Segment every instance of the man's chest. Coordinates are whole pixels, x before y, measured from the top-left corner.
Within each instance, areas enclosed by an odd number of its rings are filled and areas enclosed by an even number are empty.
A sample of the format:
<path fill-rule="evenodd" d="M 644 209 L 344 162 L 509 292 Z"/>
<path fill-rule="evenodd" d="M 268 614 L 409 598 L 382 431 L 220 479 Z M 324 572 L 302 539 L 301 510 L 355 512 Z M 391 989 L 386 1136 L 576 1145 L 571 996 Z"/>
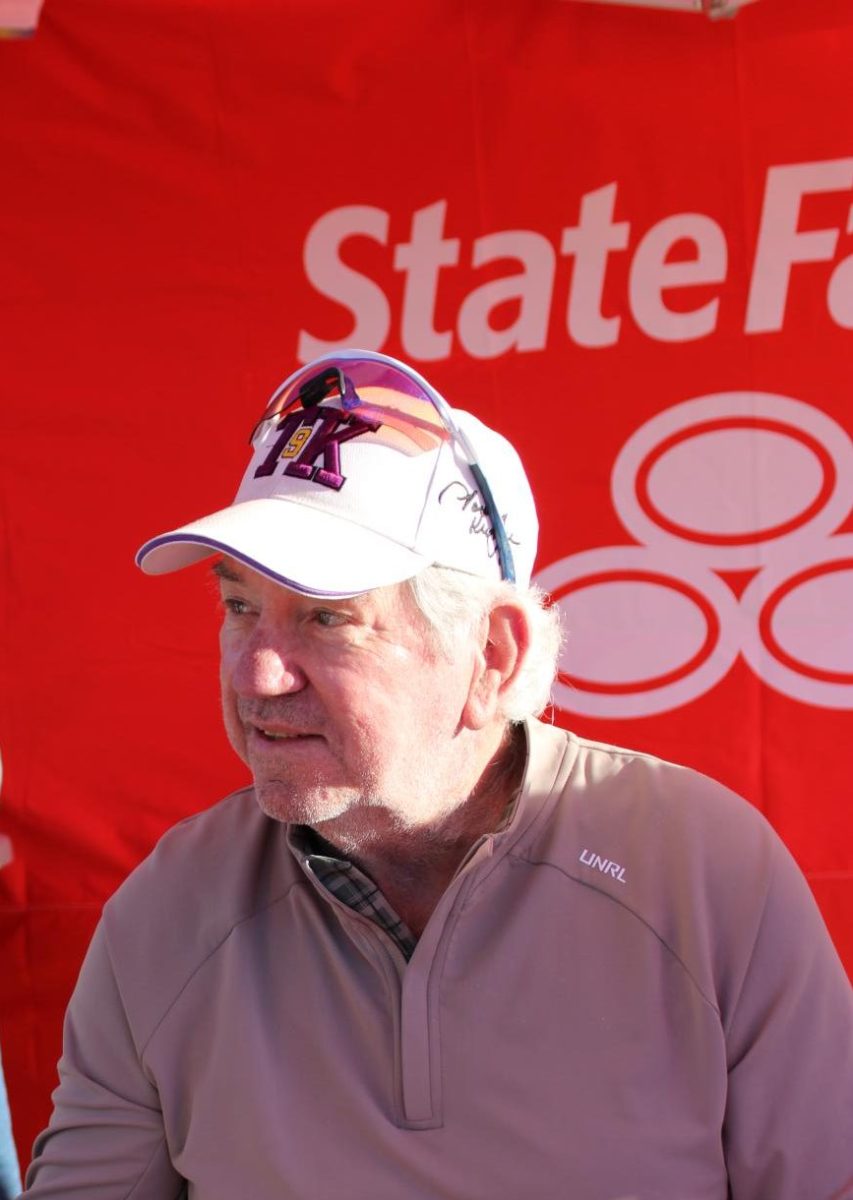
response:
<path fill-rule="evenodd" d="M 462 897 L 459 909 L 430 931 L 407 966 L 389 938 L 365 920 L 315 920 L 307 911 L 290 913 L 285 947 L 279 930 L 256 923 L 233 938 L 194 979 L 149 1055 L 158 1083 L 174 1166 L 188 1179 L 193 1200 L 290 1198 L 316 1200 L 346 1186 L 350 1195 L 412 1200 L 530 1200 L 564 1194 L 578 1200 L 725 1200 L 727 1184 L 720 1137 L 726 1090 L 725 1053 L 717 1016 L 654 936 L 613 907 L 592 932 L 582 919 L 516 929 L 510 912 L 501 927 L 477 921 Z"/>

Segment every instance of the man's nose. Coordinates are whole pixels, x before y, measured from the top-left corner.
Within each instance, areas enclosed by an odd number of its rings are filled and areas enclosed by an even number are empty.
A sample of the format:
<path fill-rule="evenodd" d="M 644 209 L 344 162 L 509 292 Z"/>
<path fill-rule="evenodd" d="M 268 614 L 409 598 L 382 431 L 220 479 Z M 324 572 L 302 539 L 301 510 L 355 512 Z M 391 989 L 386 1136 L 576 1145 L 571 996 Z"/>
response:
<path fill-rule="evenodd" d="M 298 663 L 295 647 L 286 644 L 279 638 L 264 637 L 259 631 L 241 650 L 232 668 L 232 683 L 237 693 L 243 697 L 283 695 L 299 691 L 305 686 L 306 680 L 304 672 Z"/>

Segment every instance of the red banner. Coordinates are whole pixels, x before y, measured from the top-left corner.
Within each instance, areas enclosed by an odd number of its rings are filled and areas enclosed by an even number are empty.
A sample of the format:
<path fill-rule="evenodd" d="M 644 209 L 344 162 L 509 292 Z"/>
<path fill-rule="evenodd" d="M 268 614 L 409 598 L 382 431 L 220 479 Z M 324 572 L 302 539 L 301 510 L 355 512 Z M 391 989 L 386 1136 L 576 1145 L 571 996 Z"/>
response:
<path fill-rule="evenodd" d="M 228 502 L 244 466 L 248 435 L 272 388 L 301 361 L 342 344 L 382 350 L 414 363 L 449 399 L 504 431 L 521 450 L 541 507 L 539 577 L 559 602 L 569 632 L 555 694 L 555 719 L 583 733 L 690 764 L 728 783 L 767 814 L 805 870 L 844 960 L 853 968 L 853 859 L 849 789 L 853 735 L 853 355 L 852 13 L 846 0 L 761 0 L 730 19 L 554 0 L 248 3 L 231 0 L 48 0 L 34 39 L 0 43 L 3 384 L 0 485 L 2 621 L 0 671 L 0 1037 L 21 1157 L 48 1114 L 63 1008 L 102 902 L 173 821 L 216 800 L 245 778 L 218 727 L 215 602 L 199 571 L 151 581 L 137 573 L 132 554 L 145 538 Z"/>

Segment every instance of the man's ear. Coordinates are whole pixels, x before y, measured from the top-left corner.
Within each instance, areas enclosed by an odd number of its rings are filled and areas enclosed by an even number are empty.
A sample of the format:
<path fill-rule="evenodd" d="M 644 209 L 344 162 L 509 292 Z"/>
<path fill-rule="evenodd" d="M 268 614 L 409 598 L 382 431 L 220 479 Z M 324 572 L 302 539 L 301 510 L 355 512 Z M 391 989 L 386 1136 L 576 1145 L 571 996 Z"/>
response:
<path fill-rule="evenodd" d="M 482 729 L 501 714 L 503 699 L 514 683 L 528 654 L 530 635 L 526 614 L 521 606 L 510 602 L 497 604 L 486 617 L 481 628 L 481 637 L 467 702 L 463 714 L 463 722 L 471 729 Z"/>

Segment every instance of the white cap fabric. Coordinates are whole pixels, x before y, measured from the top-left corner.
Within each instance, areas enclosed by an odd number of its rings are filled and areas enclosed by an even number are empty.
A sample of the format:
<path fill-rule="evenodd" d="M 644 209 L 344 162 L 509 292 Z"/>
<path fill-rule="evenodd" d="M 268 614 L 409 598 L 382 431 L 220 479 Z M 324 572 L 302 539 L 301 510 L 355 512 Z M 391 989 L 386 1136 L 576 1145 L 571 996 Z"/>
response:
<path fill-rule="evenodd" d="M 465 456 L 452 437 L 431 440 L 430 448 L 415 447 L 391 428 L 355 422 L 331 399 L 291 418 L 266 422 L 253 446 L 253 454 L 233 503 L 228 507 L 147 541 L 137 553 L 137 564 L 148 574 L 170 573 L 220 551 L 292 589 L 312 596 L 347 597 L 410 578 L 429 565 L 441 565 L 497 581 L 501 579 L 500 561 L 485 504 Z M 504 522 L 519 586 L 529 585 L 536 551 L 538 524 L 534 500 L 520 458 L 509 442 L 469 413 L 452 408 L 452 416 L 469 441 Z"/>

